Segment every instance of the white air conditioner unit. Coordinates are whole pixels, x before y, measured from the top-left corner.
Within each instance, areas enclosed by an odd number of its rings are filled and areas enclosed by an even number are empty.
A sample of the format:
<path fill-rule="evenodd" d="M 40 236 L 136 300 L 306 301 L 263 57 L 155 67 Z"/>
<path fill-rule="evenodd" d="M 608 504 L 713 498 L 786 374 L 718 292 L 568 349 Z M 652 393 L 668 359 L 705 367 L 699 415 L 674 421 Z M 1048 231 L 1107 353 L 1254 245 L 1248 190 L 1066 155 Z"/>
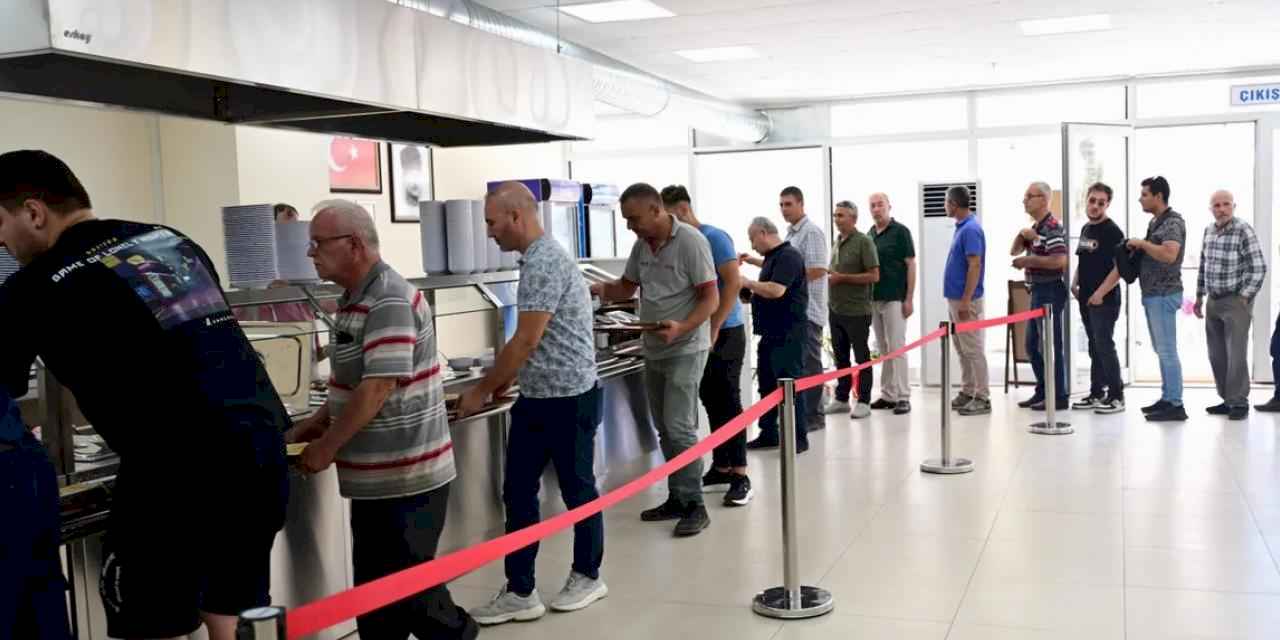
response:
<path fill-rule="evenodd" d="M 917 258 L 919 262 L 917 285 L 920 291 L 920 304 L 916 307 L 921 323 L 921 336 L 937 329 L 941 322 L 949 320 L 949 310 L 943 292 L 944 270 L 954 233 L 954 221 L 948 217 L 945 209 L 946 193 L 953 186 L 964 186 L 969 190 L 971 207 L 980 217 L 982 189 L 978 180 L 925 181 L 919 184 L 919 206 L 920 214 Z M 925 346 L 921 358 L 921 386 L 936 386 L 941 384 L 940 343 L 936 341 Z M 960 381 L 959 363 L 953 346 L 951 362 L 951 384 L 958 385 Z M 986 315 L 990 316 L 994 310 L 986 309 Z"/>

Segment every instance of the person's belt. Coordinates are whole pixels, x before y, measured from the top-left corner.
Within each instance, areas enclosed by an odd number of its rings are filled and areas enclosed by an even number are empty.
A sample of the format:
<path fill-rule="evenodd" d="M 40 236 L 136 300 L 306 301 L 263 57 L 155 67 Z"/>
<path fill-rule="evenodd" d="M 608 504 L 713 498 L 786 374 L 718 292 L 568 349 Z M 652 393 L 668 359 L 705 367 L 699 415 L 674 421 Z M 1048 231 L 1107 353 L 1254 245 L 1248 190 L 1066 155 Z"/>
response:
<path fill-rule="evenodd" d="M 1210 299 L 1219 300 L 1225 298 L 1234 297 L 1238 297 L 1242 295 L 1237 290 L 1232 292 L 1214 293 L 1211 292 L 1209 295 Z"/>

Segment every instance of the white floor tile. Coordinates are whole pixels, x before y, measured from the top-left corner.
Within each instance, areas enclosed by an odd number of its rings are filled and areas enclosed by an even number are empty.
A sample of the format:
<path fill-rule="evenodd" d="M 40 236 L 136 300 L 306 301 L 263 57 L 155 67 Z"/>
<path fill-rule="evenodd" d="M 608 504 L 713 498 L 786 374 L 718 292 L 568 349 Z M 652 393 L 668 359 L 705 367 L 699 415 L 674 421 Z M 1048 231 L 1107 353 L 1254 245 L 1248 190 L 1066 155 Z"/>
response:
<path fill-rule="evenodd" d="M 1277 638 L 1280 628 L 1280 595 L 1235 594 L 1182 590 L 1149 589 L 1130 587 L 1126 593 L 1127 637 L 1134 640 L 1204 639 L 1260 640 Z"/>

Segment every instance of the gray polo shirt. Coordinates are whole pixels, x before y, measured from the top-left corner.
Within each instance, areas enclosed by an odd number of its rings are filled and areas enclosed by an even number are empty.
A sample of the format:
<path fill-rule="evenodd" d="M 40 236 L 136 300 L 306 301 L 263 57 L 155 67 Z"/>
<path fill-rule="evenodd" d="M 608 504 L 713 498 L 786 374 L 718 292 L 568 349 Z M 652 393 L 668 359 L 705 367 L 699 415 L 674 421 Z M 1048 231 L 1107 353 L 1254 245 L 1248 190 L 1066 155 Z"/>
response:
<path fill-rule="evenodd" d="M 717 286 L 717 276 L 708 242 L 698 230 L 680 222 L 672 216 L 672 231 L 668 239 L 655 253 L 646 240 L 638 239 L 634 244 L 624 271 L 624 278 L 640 286 L 639 316 L 642 322 L 658 322 L 664 320 L 684 320 L 697 305 L 697 289 Z M 710 349 L 710 330 L 708 321 L 668 345 L 654 333 L 644 333 L 645 358 L 652 360 L 660 360 Z"/>
<path fill-rule="evenodd" d="M 593 314 L 588 286 L 584 277 L 566 250 L 548 236 L 544 235 L 531 243 L 522 256 L 517 298 L 519 312 L 543 312 L 552 314 L 542 338 L 518 374 L 521 395 L 533 398 L 571 397 L 587 392 L 596 384 L 597 376 L 593 335 Z"/>
<path fill-rule="evenodd" d="M 807 269 L 829 269 L 829 246 L 824 232 L 806 216 L 799 223 L 789 226 L 786 240 L 802 254 Z M 810 322 L 823 327 L 827 325 L 828 309 L 828 277 L 824 275 L 818 279 L 808 281 L 809 298 L 807 312 L 807 317 Z"/>
<path fill-rule="evenodd" d="M 1186 248 L 1186 231 L 1185 222 L 1182 216 L 1170 208 L 1163 214 L 1152 219 L 1149 224 L 1147 240 L 1159 246 L 1167 241 L 1177 242 L 1180 246 L 1176 260 L 1170 264 L 1163 263 L 1145 254 L 1140 263 L 1139 280 L 1143 296 L 1166 296 L 1182 292 L 1183 288 L 1181 270 Z"/>

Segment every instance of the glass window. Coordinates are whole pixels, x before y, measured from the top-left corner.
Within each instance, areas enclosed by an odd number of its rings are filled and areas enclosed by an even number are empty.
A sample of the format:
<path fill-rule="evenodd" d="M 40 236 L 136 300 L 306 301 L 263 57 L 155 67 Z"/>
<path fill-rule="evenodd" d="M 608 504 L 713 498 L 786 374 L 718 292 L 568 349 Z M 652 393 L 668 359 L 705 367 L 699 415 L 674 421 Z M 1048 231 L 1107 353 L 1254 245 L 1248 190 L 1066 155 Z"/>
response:
<path fill-rule="evenodd" d="M 977 123 L 979 127 L 1021 126 L 1065 122 L 1122 122 L 1126 116 L 1126 91 L 1124 86 L 1093 86 L 1004 93 L 981 94 L 977 97 L 976 108 Z"/>
<path fill-rule="evenodd" d="M 931 131 L 963 130 L 967 128 L 967 100 L 963 97 L 945 97 L 941 98 L 869 102 L 836 105 L 831 108 L 831 129 L 833 137 L 848 137 Z"/>
<path fill-rule="evenodd" d="M 671 154 L 641 155 L 623 157 L 584 157 L 573 160 L 570 164 L 572 180 L 588 183 L 600 183 L 617 185 L 621 191 L 635 182 L 647 182 L 659 190 L 670 184 L 689 185 L 689 157 L 684 152 Z M 619 212 L 615 212 L 615 230 L 617 238 L 617 251 L 622 256 L 628 256 L 636 237 L 627 227 Z"/>
<path fill-rule="evenodd" d="M 579 154 L 630 149 L 657 149 L 681 147 L 687 147 L 689 143 L 688 127 L 683 123 L 669 119 L 629 116 L 618 117 L 597 117 L 593 140 L 571 143 L 571 153 Z"/>
<path fill-rule="evenodd" d="M 1232 106 L 1231 86 L 1235 86 L 1274 82 L 1280 82 L 1280 75 L 1267 77 L 1198 79 L 1138 84 L 1137 89 L 1137 114 L 1139 118 L 1152 118 L 1239 112 L 1274 111 L 1280 110 L 1280 105 L 1244 106 Z"/>

